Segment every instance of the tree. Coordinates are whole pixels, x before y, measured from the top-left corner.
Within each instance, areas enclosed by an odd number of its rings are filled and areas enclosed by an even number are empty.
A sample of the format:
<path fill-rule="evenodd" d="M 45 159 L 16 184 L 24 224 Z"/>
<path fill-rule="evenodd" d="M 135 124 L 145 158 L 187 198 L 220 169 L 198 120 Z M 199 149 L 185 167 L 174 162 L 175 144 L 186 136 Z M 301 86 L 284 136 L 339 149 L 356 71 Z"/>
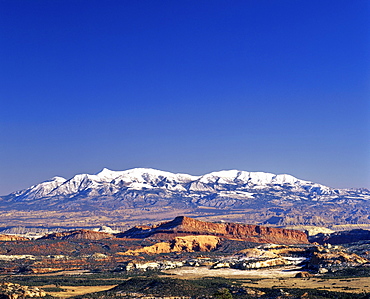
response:
<path fill-rule="evenodd" d="M 221 288 L 223 289 L 219 289 L 214 295 L 215 298 L 220 299 L 233 299 L 233 297 L 229 289 L 225 288 Z"/>

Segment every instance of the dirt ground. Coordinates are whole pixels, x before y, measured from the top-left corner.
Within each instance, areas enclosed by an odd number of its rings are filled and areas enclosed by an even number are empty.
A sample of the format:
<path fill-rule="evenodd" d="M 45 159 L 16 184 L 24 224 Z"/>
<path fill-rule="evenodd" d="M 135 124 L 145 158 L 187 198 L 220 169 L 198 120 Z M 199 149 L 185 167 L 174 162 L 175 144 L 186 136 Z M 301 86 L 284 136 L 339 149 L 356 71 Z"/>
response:
<path fill-rule="evenodd" d="M 54 297 L 66 298 L 74 296 L 83 295 L 89 293 L 97 292 L 102 291 L 108 290 L 116 286 L 117 285 L 104 285 L 100 286 L 61 286 L 62 290 L 63 289 L 67 291 L 59 292 L 48 292 L 46 293 Z M 53 287 L 55 285 L 45 285 L 47 286 L 42 286 L 41 288 Z"/>

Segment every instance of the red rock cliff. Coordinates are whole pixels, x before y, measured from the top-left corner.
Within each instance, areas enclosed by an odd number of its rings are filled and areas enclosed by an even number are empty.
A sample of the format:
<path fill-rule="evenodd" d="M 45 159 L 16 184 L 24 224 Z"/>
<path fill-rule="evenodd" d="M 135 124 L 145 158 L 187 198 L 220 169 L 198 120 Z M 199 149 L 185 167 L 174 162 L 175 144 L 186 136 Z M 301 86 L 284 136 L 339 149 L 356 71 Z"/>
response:
<path fill-rule="evenodd" d="M 308 243 L 307 236 L 304 232 L 296 230 L 283 229 L 271 227 L 255 225 L 251 225 L 231 223 L 214 223 L 201 221 L 188 217 L 180 216 L 171 221 L 163 223 L 148 229 L 144 228 L 138 228 L 134 230 L 130 230 L 118 236 L 119 237 L 144 238 L 149 237 L 159 239 L 169 239 L 176 236 L 193 235 L 212 235 L 232 239 L 237 239 L 260 243 L 296 244 L 303 244 Z"/>

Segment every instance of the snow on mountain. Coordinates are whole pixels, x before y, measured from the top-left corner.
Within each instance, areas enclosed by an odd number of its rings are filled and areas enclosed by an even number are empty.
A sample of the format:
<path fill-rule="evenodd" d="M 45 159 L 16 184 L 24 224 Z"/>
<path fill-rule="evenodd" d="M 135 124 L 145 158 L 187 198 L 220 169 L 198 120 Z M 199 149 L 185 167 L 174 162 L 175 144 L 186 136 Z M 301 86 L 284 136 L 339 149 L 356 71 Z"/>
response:
<path fill-rule="evenodd" d="M 94 175 L 86 174 L 79 174 L 67 180 L 60 177 L 55 177 L 52 179 L 30 187 L 30 188 L 10 194 L 16 200 L 33 200 L 48 197 L 63 196 L 72 197 L 83 194 L 90 197 L 109 196 L 124 192 L 133 191 L 162 190 L 163 192 L 186 194 L 190 196 L 196 194 L 200 196 L 209 193 L 218 194 L 223 197 L 227 194 L 240 198 L 245 194 L 245 198 L 251 198 L 256 190 L 275 189 L 288 189 L 297 192 L 307 192 L 315 196 L 322 195 L 339 194 L 340 191 L 315 183 L 298 179 L 290 175 L 284 174 L 276 175 L 276 174 L 261 172 L 251 172 L 235 170 L 226 170 L 213 172 L 200 176 L 193 176 L 188 174 L 174 173 L 148 168 L 138 168 L 122 171 L 113 171 L 106 168 Z"/>
<path fill-rule="evenodd" d="M 166 188 L 175 191 L 186 191 L 182 185 L 192 182 L 199 177 L 183 174 L 178 174 L 147 168 L 136 168 L 124 171 L 114 171 L 104 168 L 102 171 L 94 175 L 86 174 L 78 174 L 68 180 L 58 177 L 52 179 L 30 187 L 30 188 L 19 191 L 11 194 L 20 199 L 26 199 L 28 200 L 46 197 L 66 195 L 64 196 L 73 195 L 79 192 L 89 192 L 90 195 L 104 195 L 117 193 L 123 189 L 130 189 L 137 190 L 159 188 Z"/>
<path fill-rule="evenodd" d="M 31 200 L 36 199 L 47 196 L 49 194 L 55 189 L 59 187 L 61 185 L 66 181 L 66 179 L 61 177 L 53 177 L 52 179 L 48 180 L 36 185 L 31 186 L 30 188 L 12 193 L 17 198 L 22 199 L 26 199 Z"/>
<path fill-rule="evenodd" d="M 369 223 L 370 190 L 364 189 L 335 189 L 312 182 L 299 179 L 291 175 L 233 170 L 218 171 L 199 176 L 179 173 L 174 173 L 147 168 L 136 168 L 123 171 L 113 171 L 105 168 L 96 174 L 78 174 L 69 179 L 56 177 L 25 189 L 0 198 L 1 207 L 8 210 L 49 211 L 56 211 L 68 214 L 70 211 L 102 213 L 104 219 L 109 211 L 121 211 L 114 217 L 122 217 L 126 221 L 135 215 L 134 219 L 142 216 L 142 222 L 154 213 L 181 213 L 188 211 L 202 217 L 206 215 L 214 216 L 235 211 L 241 221 L 287 225 L 314 225 L 356 223 Z"/>
<path fill-rule="evenodd" d="M 203 183 L 213 183 L 217 182 L 223 184 L 236 184 L 241 182 L 255 185 L 265 186 L 269 184 L 281 184 L 288 183 L 293 184 L 306 183 L 310 183 L 296 178 L 290 175 L 284 174 L 280 175 L 276 175 L 271 173 L 259 172 L 250 172 L 234 170 L 225 170 L 223 171 L 213 172 L 200 177 L 199 181 Z"/>

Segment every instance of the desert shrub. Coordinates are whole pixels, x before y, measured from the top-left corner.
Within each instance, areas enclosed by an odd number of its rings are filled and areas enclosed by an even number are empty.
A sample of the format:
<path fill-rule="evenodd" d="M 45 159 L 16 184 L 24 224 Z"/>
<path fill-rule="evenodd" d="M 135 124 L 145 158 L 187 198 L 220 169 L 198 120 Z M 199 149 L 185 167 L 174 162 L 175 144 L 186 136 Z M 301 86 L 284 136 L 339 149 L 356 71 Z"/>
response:
<path fill-rule="evenodd" d="M 370 267 L 366 267 L 361 266 L 357 267 L 351 267 L 343 269 L 333 272 L 324 274 L 323 277 L 328 278 L 336 278 L 340 277 L 344 278 L 363 277 L 370 277 Z"/>
<path fill-rule="evenodd" d="M 219 289 L 214 295 L 214 298 L 219 299 L 233 299 L 233 297 L 229 289 L 225 288 L 221 288 L 223 289 Z"/>
<path fill-rule="evenodd" d="M 17 283 L 23 285 L 34 286 L 51 285 L 49 284 L 61 286 L 65 285 L 72 286 L 93 286 L 105 284 L 106 285 L 113 285 L 121 283 L 125 279 L 128 277 L 118 277 L 106 275 L 107 276 L 99 275 L 73 276 L 37 276 L 32 275 L 28 276 L 20 276 L 12 277 L 8 279 L 10 282 Z M 102 280 L 102 278 L 106 279 L 108 280 Z"/>
<path fill-rule="evenodd" d="M 46 292 L 63 292 L 66 290 L 59 287 L 45 287 L 42 289 Z"/>

